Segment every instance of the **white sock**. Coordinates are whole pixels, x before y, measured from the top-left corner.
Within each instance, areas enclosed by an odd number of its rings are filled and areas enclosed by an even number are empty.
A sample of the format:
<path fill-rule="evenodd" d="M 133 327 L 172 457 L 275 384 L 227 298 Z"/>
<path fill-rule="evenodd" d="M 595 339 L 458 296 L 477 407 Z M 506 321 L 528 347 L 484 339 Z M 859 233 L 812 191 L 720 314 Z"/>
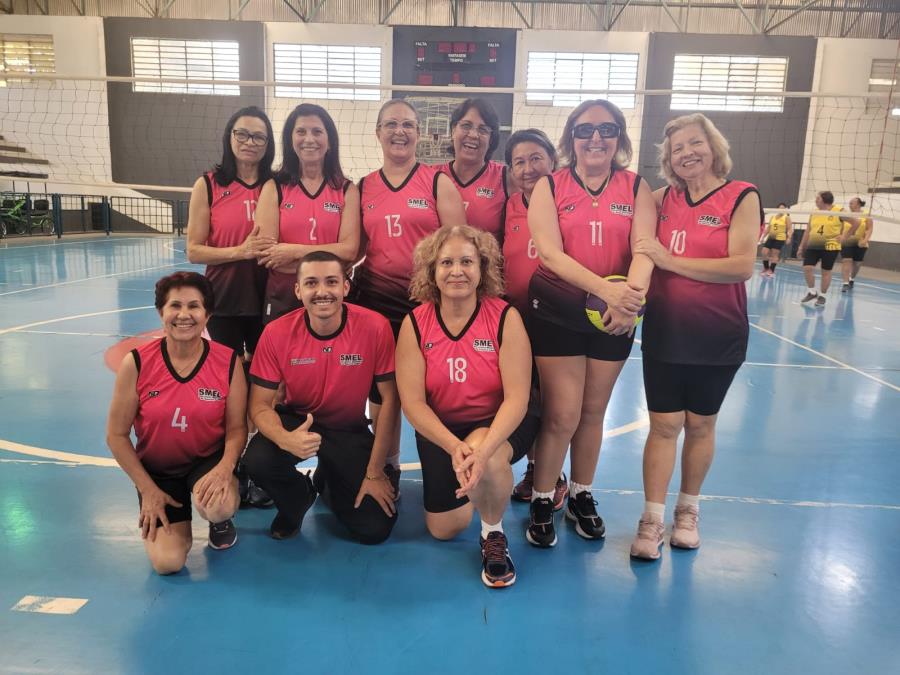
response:
<path fill-rule="evenodd" d="M 654 516 L 654 519 L 663 522 L 665 518 L 665 503 L 658 503 L 647 501 L 645 500 L 644 513 Z"/>
<path fill-rule="evenodd" d="M 492 532 L 503 532 L 502 519 L 496 524 L 489 524 L 485 521 L 481 519 L 481 538 L 487 539 L 488 535 Z"/>
<path fill-rule="evenodd" d="M 400 469 L 400 452 L 396 453 L 396 454 L 386 458 L 385 465 L 390 465 L 396 469 Z"/>
<path fill-rule="evenodd" d="M 532 490 L 532 501 L 539 499 L 546 499 L 553 500 L 555 493 L 554 489 L 548 492 L 540 492 L 536 490 Z"/>
<path fill-rule="evenodd" d="M 576 495 L 581 492 L 591 492 L 591 485 L 580 484 L 573 481 L 569 482 L 569 495 L 574 497 Z"/>
<path fill-rule="evenodd" d="M 809 289 L 808 287 L 808 293 L 811 294 L 817 294 L 816 290 L 814 287 L 810 287 Z"/>
<path fill-rule="evenodd" d="M 677 506 L 691 506 L 695 507 L 699 509 L 699 502 L 700 498 L 699 495 L 690 495 L 679 491 L 679 495 L 677 501 Z"/>

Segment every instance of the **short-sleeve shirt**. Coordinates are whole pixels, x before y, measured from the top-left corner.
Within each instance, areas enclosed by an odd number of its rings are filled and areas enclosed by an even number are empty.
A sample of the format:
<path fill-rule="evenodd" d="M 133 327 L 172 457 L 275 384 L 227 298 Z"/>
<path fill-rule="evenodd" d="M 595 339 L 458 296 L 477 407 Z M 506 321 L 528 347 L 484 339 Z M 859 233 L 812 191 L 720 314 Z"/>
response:
<path fill-rule="evenodd" d="M 410 315 L 420 349 L 424 357 L 426 369 L 425 379 L 426 401 L 442 422 L 449 427 L 458 427 L 470 423 L 493 418 L 503 401 L 503 386 L 500 372 L 499 355 L 502 343 L 504 322 L 511 305 L 498 298 L 485 298 L 480 300 L 470 320 L 459 334 L 454 336 L 446 328 L 434 303 L 425 303 L 414 309 Z"/>
<path fill-rule="evenodd" d="M 389 324 L 385 318 L 375 312 L 350 303 L 343 304 L 341 325 L 332 335 L 320 335 L 313 330 L 305 309 L 295 310 L 266 325 L 251 364 L 251 383 L 270 389 L 276 389 L 283 382 L 285 386 L 285 404 L 299 415 L 312 414 L 315 421 L 328 428 L 347 430 L 367 427 L 366 404 L 372 383 L 394 378 L 394 338 Z"/>
<path fill-rule="evenodd" d="M 527 217 L 528 204 L 523 192 L 512 194 L 507 202 L 505 213 L 505 224 L 503 242 L 504 272 L 507 296 L 511 303 L 523 313 L 528 303 L 528 285 L 539 264 L 538 255 L 528 226 Z"/>
<path fill-rule="evenodd" d="M 656 360 L 677 364 L 738 365 L 745 359 L 749 332 L 745 283 L 712 283 L 695 280 L 657 267 L 653 272 L 642 330 L 642 350 Z M 672 188 L 666 189 L 659 214 L 657 238 L 673 255 L 691 258 L 723 258 L 728 256 L 729 229 L 735 212 L 747 194 L 759 193 L 754 185 L 740 181 L 728 181 L 697 201 L 692 201 L 688 193 Z M 764 222 L 764 214 L 760 211 L 758 237 Z"/>
<path fill-rule="evenodd" d="M 345 194 L 351 183 L 347 180 L 341 188 L 336 188 L 324 179 L 316 193 L 310 193 L 303 184 L 277 183 L 279 206 L 279 242 L 284 243 L 311 245 L 336 243 L 339 239 L 341 219 L 345 204 Z M 264 316 L 269 320 L 299 307 L 300 303 L 295 294 L 296 274 L 271 270 L 269 274 L 265 295 L 266 301 Z"/>
<path fill-rule="evenodd" d="M 149 473 L 164 476 L 185 474 L 197 460 L 210 456 L 224 447 L 226 428 L 226 401 L 229 394 L 231 378 L 237 359 L 237 353 L 228 347 L 204 339 L 202 355 L 193 371 L 184 377 L 179 376 L 172 366 L 167 350 L 165 337 L 148 343 L 132 351 L 138 371 L 136 390 L 140 401 L 133 425 L 137 440 L 136 449 L 138 457 Z"/>
<path fill-rule="evenodd" d="M 839 251 L 841 247 L 839 239 L 845 225 L 838 215 L 828 216 L 814 215 L 810 217 L 808 226 L 809 232 L 807 243 L 807 248 L 813 250 Z M 844 210 L 839 205 L 833 205 L 829 210 L 836 213 Z"/>
<path fill-rule="evenodd" d="M 465 209 L 467 222 L 470 226 L 492 233 L 499 242 L 504 226 L 503 210 L 507 198 L 506 181 L 506 166 L 499 162 L 487 161 L 479 172 L 465 183 L 456 175 L 453 160 L 441 166 L 441 171 L 449 176 L 461 195 Z"/>
<path fill-rule="evenodd" d="M 210 215 L 209 234 L 205 245 L 218 248 L 234 247 L 242 244 L 253 229 L 257 202 L 262 188 L 262 182 L 250 185 L 237 179 L 223 187 L 216 182 L 213 172 L 207 172 L 203 177 L 206 186 Z M 238 260 L 207 266 L 205 273 L 213 288 L 215 301 L 215 312 L 217 316 L 259 316 L 262 312 L 262 301 L 266 280 L 265 268 L 258 266 L 256 260 Z"/>

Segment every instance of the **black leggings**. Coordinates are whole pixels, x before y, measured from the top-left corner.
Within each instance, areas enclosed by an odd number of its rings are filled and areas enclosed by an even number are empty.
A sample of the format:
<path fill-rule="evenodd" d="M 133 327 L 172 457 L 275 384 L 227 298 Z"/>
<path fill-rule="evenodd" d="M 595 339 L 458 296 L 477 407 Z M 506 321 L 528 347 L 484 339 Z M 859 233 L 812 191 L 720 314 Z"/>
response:
<path fill-rule="evenodd" d="M 318 460 L 315 482 L 328 492 L 330 509 L 356 540 L 366 544 L 377 544 L 387 540 L 396 522 L 396 513 L 390 518 L 372 497 L 366 496 L 358 509 L 354 507 L 355 500 L 365 476 L 375 437 L 367 428 L 349 431 L 337 431 L 314 424 L 310 430 L 323 436 L 317 456 Z M 247 448 L 243 461 L 249 475 L 274 501 L 280 514 L 292 522 L 299 523 L 304 508 L 309 501 L 309 482 L 295 470 L 300 459 L 279 447 L 260 432 L 254 436 Z M 300 426 L 306 417 L 297 415 L 279 406 L 278 413 L 285 429 L 291 431 Z"/>

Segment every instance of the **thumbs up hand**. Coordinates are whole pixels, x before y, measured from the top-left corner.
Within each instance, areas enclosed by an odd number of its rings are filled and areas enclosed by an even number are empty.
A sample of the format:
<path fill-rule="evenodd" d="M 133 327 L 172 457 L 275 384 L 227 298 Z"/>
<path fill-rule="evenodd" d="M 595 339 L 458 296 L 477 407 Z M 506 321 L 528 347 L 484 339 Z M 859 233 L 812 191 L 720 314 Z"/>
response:
<path fill-rule="evenodd" d="M 286 437 L 281 445 L 283 449 L 301 459 L 306 459 L 317 454 L 321 441 L 321 435 L 315 432 L 310 431 L 313 421 L 313 415 L 307 414 L 306 420 L 297 428 L 293 431 L 287 432 Z"/>

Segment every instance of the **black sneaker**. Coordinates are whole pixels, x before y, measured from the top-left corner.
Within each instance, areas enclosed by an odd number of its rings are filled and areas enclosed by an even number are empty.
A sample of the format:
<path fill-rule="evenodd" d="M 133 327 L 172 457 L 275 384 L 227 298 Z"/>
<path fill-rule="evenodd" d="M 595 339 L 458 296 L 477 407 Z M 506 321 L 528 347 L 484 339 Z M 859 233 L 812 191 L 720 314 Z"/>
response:
<path fill-rule="evenodd" d="M 812 301 L 817 300 L 818 294 L 814 292 L 808 292 L 800 301 L 801 304 L 805 304 Z"/>
<path fill-rule="evenodd" d="M 530 523 L 526 531 L 526 538 L 532 545 L 543 548 L 555 547 L 557 540 L 553 519 L 553 500 L 548 498 L 534 499 L 530 504 Z"/>
<path fill-rule="evenodd" d="M 565 512 L 566 518 L 574 522 L 577 534 L 583 538 L 593 540 L 602 539 L 605 535 L 605 526 L 603 520 L 598 515 L 595 508 L 597 503 L 589 491 L 583 491 L 576 494 L 574 499 L 570 494 Z"/>
<path fill-rule="evenodd" d="M 312 481 L 309 476 L 301 474 L 302 478 L 306 480 L 308 484 L 308 493 L 309 497 L 307 505 L 302 510 L 298 520 L 289 519 L 280 512 L 277 513 L 270 526 L 270 536 L 274 539 L 279 540 L 283 540 L 291 538 L 297 535 L 300 531 L 303 519 L 305 515 L 315 502 L 317 495 L 315 488 Z"/>
<path fill-rule="evenodd" d="M 386 475 L 394 490 L 394 502 L 396 503 L 400 501 L 400 483 L 401 469 L 390 464 L 386 464 L 383 470 L 384 474 Z"/>
<path fill-rule="evenodd" d="M 237 542 L 237 532 L 231 519 L 218 523 L 210 523 L 209 527 L 208 546 L 215 550 L 223 550 L 231 547 Z"/>
<path fill-rule="evenodd" d="M 515 485 L 512 491 L 511 498 L 516 501 L 525 502 L 530 502 L 533 489 L 534 463 L 529 461 L 524 474 L 520 482 Z"/>
<path fill-rule="evenodd" d="M 822 308 L 824 307 L 826 303 L 826 299 L 824 295 L 819 295 L 816 300 L 815 303 L 815 307 L 818 308 Z"/>
<path fill-rule="evenodd" d="M 507 538 L 503 532 L 491 532 L 486 539 L 480 539 L 482 553 L 483 567 L 481 577 L 484 584 L 489 587 L 496 588 L 508 587 L 514 584 L 516 579 L 516 573 L 514 565 L 509 555 Z"/>
<path fill-rule="evenodd" d="M 248 480 L 248 488 L 247 501 L 248 505 L 258 508 L 263 509 L 271 508 L 274 504 L 274 502 L 264 490 L 251 480 Z"/>
<path fill-rule="evenodd" d="M 841 289 L 841 293 L 847 293 L 850 289 L 850 284 L 848 283 L 844 283 L 846 284 L 843 284 Z"/>
<path fill-rule="evenodd" d="M 850 279 L 848 283 L 849 286 L 851 290 L 852 289 L 854 285 L 854 280 L 852 279 Z"/>
<path fill-rule="evenodd" d="M 238 485 L 240 500 L 240 508 L 250 507 L 249 498 L 249 494 L 250 478 L 244 467 L 243 462 L 239 462 L 235 473 L 238 479 Z"/>

